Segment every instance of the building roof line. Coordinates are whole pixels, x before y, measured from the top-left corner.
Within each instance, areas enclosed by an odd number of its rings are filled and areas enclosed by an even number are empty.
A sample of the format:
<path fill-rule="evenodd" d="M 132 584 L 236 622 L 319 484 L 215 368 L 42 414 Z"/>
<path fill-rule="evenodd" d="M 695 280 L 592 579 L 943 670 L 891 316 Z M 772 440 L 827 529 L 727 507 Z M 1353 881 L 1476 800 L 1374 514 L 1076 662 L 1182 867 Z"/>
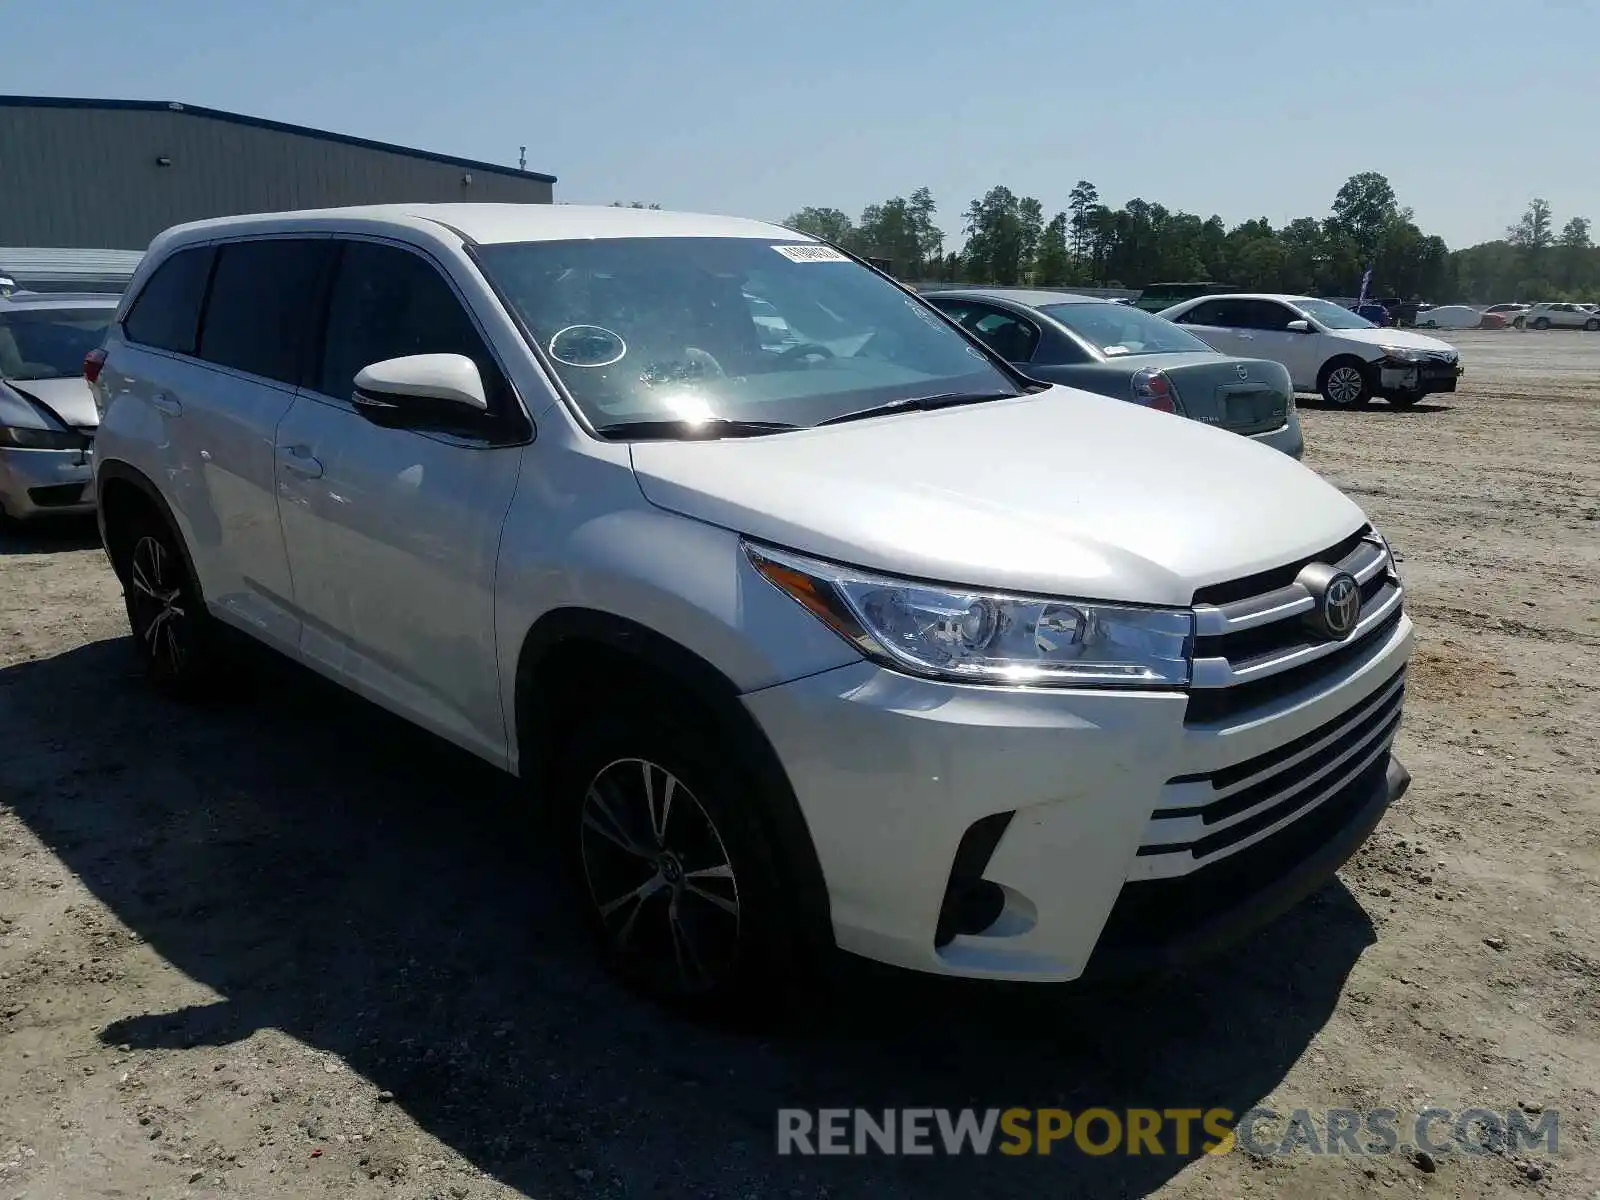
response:
<path fill-rule="evenodd" d="M 44 108 L 178 113 L 400 155 L 520 179 L 555 184 L 556 176 L 503 165 L 458 157 L 345 134 L 177 102 L 91 98 L 0 95 L 0 108 Z"/>

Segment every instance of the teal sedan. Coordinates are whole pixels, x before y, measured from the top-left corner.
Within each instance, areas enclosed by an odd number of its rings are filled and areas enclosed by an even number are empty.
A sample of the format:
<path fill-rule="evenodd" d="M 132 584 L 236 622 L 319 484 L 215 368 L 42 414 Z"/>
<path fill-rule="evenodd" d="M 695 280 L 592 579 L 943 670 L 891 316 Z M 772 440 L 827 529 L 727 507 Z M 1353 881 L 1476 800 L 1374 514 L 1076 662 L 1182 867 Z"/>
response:
<path fill-rule="evenodd" d="M 1277 362 L 1221 355 L 1178 325 L 1132 306 L 1066 292 L 1016 288 L 951 288 L 924 292 L 923 298 L 1029 376 L 1137 403 L 1238 433 L 1299 459 L 1303 452 L 1303 440 L 1288 370 Z"/>

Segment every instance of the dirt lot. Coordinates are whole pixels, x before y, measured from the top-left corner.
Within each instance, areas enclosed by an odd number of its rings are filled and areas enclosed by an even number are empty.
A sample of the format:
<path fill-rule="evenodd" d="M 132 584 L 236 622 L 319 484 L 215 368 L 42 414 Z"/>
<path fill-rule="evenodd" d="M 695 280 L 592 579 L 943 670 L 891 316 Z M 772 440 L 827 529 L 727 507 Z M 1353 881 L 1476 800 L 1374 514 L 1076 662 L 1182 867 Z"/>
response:
<path fill-rule="evenodd" d="M 87 530 L 65 530 L 0 544 L 0 1200 L 105 1197 L 761 1197 L 1118 1195 L 1339 1197 L 1371 1194 L 1600 1196 L 1600 458 L 1600 335 L 1462 334 L 1467 373 L 1461 393 L 1408 411 L 1306 412 L 1308 461 L 1364 504 L 1401 551 L 1420 638 L 1400 750 L 1416 783 L 1337 884 L 1245 946 L 1154 993 L 1112 998 L 947 988 L 895 980 L 844 986 L 799 1030 L 767 1039 L 684 1026 L 625 996 L 598 973 L 568 923 L 546 852 L 507 780 L 290 670 L 267 672 L 251 701 L 214 713 L 179 710 L 153 699 L 136 674 L 112 577 Z M 1557 1154 L 1439 1155 L 1430 1172 L 1406 1156 L 1035 1157 L 944 1160 L 779 1160 L 772 1147 L 777 1106 L 964 1106 L 1358 1107 L 1558 1110 Z"/>

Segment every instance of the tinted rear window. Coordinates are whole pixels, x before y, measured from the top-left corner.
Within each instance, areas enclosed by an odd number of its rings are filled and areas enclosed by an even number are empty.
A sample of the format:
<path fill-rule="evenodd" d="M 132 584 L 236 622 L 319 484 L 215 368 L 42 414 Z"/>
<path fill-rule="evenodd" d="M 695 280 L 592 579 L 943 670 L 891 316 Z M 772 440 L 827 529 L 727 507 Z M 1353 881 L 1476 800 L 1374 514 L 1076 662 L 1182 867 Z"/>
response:
<path fill-rule="evenodd" d="M 200 335 L 199 355 L 207 361 L 291 384 L 298 384 L 310 315 L 331 248 L 328 239 L 267 239 L 221 246 Z"/>
<path fill-rule="evenodd" d="M 192 354 L 195 350 L 201 308 L 213 257 L 213 249 L 209 246 L 180 250 L 159 266 L 145 285 L 123 323 L 124 333 L 132 342 L 185 354 Z"/>

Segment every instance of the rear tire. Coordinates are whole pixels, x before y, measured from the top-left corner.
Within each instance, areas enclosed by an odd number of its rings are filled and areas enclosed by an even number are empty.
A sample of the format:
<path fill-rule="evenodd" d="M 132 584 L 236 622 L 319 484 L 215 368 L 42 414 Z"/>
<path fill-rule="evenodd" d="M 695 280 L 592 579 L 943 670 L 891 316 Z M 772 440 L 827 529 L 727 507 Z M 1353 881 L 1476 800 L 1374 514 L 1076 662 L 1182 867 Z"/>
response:
<path fill-rule="evenodd" d="M 576 722 L 556 771 L 552 796 L 559 841 L 583 919 L 606 965 L 627 987 L 688 1016 L 723 1020 L 771 1012 L 781 982 L 799 959 L 792 888 L 786 886 L 764 821 L 761 796 L 711 726 L 685 719 L 663 704 L 592 711 Z"/>
<path fill-rule="evenodd" d="M 124 599 L 135 646 L 148 678 L 160 691 L 176 699 L 193 700 L 211 693 L 220 675 L 218 631 L 207 611 L 177 537 L 164 520 L 151 509 L 129 516 L 116 546 L 118 571 L 124 582 Z"/>
<path fill-rule="evenodd" d="M 1371 385 L 1364 364 L 1354 358 L 1336 358 L 1324 366 L 1319 377 L 1318 390 L 1325 403 L 1335 408 L 1350 410 L 1365 407 L 1372 399 Z"/>

